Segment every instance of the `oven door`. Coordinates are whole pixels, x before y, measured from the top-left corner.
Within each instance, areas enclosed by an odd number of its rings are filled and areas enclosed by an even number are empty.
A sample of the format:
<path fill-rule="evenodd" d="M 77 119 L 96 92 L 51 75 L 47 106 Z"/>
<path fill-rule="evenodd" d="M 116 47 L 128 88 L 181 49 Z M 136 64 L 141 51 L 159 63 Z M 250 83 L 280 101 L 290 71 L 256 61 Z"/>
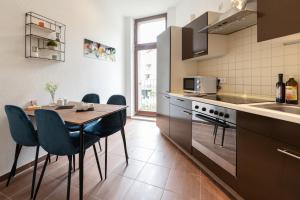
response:
<path fill-rule="evenodd" d="M 193 111 L 192 134 L 192 146 L 200 152 L 232 175 L 236 177 L 236 126 L 228 124 L 215 118 L 210 117 Z"/>

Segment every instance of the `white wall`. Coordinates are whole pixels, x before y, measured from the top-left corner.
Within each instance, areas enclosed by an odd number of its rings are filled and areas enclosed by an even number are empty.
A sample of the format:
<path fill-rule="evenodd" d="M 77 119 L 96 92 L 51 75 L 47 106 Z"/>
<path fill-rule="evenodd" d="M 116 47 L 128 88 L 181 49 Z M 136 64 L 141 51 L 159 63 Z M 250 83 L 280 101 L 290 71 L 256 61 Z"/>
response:
<path fill-rule="evenodd" d="M 175 21 L 177 26 L 184 26 L 190 22 L 191 22 L 191 15 L 193 14 L 197 17 L 206 12 L 207 11 L 223 12 L 230 8 L 230 0 L 181 0 L 179 4 L 176 7 L 176 17 Z M 173 19 L 169 19 L 173 21 L 175 20 Z"/>
<path fill-rule="evenodd" d="M 125 88 L 124 35 L 124 20 L 115 6 L 110 4 L 110 1 L 96 0 L 24 0 L 2 0 L 0 4 L 1 19 L 0 44 L 0 128 L 0 176 L 8 172 L 11 166 L 14 153 L 14 143 L 11 138 L 4 109 L 4 104 L 13 104 L 21 106 L 33 99 L 37 99 L 40 104 L 47 104 L 50 100 L 49 95 L 45 92 L 44 88 L 45 82 L 52 81 L 58 83 L 59 87 L 57 97 L 65 97 L 71 100 L 80 100 L 85 93 L 94 92 L 100 94 L 102 102 L 106 102 L 107 98 L 111 95 L 116 93 L 125 94 Z M 33 11 L 61 22 L 67 25 L 66 42 L 66 63 L 61 63 L 48 61 L 24 59 L 24 23 L 25 13 L 29 11 Z M 117 61 L 113 63 L 83 57 L 83 38 L 88 38 L 117 48 Z M 33 160 L 34 154 L 34 149 L 26 147 L 20 156 L 20 166 Z"/>

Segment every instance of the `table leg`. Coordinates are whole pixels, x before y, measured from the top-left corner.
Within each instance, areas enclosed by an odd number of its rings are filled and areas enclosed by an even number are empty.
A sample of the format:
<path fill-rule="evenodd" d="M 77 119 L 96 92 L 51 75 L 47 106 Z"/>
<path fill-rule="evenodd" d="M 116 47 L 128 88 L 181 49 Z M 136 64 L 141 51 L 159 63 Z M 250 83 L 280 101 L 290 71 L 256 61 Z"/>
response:
<path fill-rule="evenodd" d="M 83 200 L 83 181 L 84 167 L 83 163 L 84 157 L 84 140 L 83 125 L 81 125 L 80 128 L 80 145 L 79 162 L 79 186 L 80 184 L 79 191 L 79 199 L 82 200 Z"/>
<path fill-rule="evenodd" d="M 124 127 L 123 123 L 124 125 L 123 115 L 121 111 L 120 114 L 120 121 L 122 125 L 121 132 L 123 142 L 125 154 L 126 159 L 126 163 L 128 166 L 128 156 L 127 149 L 126 140 Z"/>

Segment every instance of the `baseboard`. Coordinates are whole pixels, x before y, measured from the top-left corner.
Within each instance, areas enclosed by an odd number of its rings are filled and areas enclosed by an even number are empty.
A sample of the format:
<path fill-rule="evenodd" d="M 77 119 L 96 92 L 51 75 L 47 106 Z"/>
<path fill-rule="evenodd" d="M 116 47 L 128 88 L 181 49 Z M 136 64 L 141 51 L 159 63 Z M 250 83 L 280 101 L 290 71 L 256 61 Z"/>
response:
<path fill-rule="evenodd" d="M 18 168 L 17 167 L 16 174 L 16 175 L 23 172 L 28 169 L 34 166 L 34 161 L 30 162 Z M 0 177 L 0 182 L 2 182 L 8 179 L 10 172 L 9 172 L 5 174 L 1 176 Z M 39 163 L 45 160 L 47 155 L 45 155 L 43 156 L 38 159 L 38 163 Z"/>

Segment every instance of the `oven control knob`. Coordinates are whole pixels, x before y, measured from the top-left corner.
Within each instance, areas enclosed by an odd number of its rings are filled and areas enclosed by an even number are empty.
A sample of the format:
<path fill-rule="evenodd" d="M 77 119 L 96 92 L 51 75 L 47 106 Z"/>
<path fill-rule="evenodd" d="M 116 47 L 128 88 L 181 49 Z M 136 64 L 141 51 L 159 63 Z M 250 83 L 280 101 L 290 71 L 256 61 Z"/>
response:
<path fill-rule="evenodd" d="M 199 109 L 199 106 L 197 105 L 196 104 L 195 109 Z"/>
<path fill-rule="evenodd" d="M 211 113 L 214 113 L 214 110 L 210 109 L 209 112 L 209 113 L 213 114 Z"/>
<path fill-rule="evenodd" d="M 206 108 L 204 107 L 202 107 L 202 111 L 206 111 Z"/>
<path fill-rule="evenodd" d="M 218 111 L 214 111 L 214 114 L 217 115 L 220 113 Z"/>
<path fill-rule="evenodd" d="M 219 114 L 220 117 L 223 117 L 224 115 L 223 111 L 222 113 L 221 111 Z"/>
<path fill-rule="evenodd" d="M 229 118 L 230 117 L 228 113 L 227 112 L 224 116 L 225 118 Z"/>

